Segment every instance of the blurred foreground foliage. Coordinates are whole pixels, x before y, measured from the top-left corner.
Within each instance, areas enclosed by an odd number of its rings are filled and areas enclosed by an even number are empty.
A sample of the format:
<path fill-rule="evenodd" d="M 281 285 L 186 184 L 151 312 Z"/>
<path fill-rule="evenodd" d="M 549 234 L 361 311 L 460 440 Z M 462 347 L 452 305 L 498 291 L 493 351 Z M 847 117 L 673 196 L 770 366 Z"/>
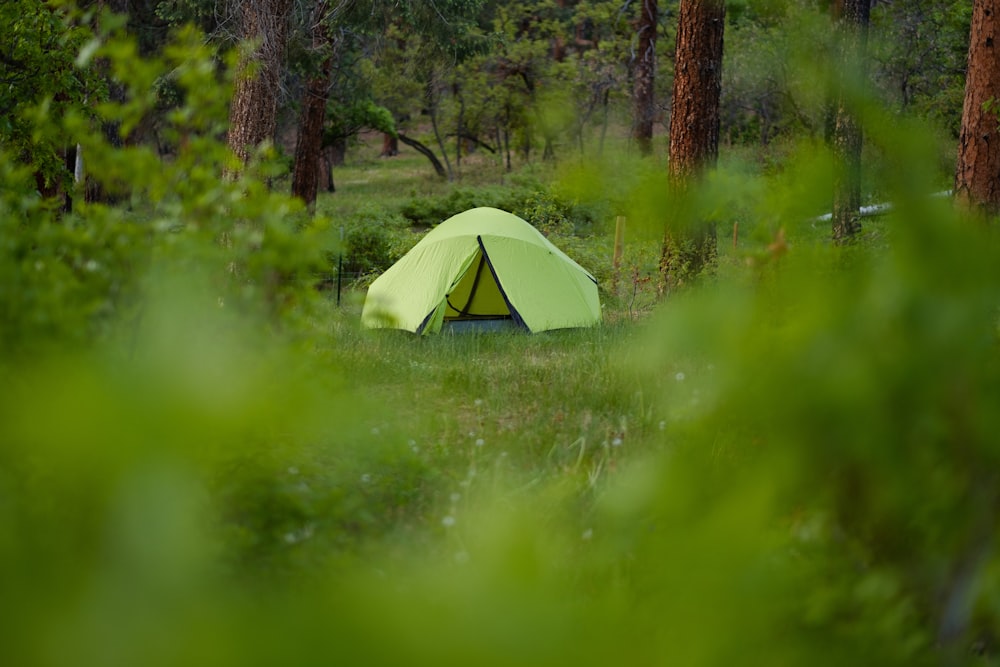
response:
<path fill-rule="evenodd" d="M 170 116 L 178 150 L 170 160 L 109 144 L 96 121 L 79 114 L 39 118 L 82 144 L 94 177 L 121 196 L 119 206 L 78 203 L 66 216 L 38 196 L 25 169 L 0 159 L 0 355 L 0 663 L 13 665 L 518 664 L 984 664 L 1000 656 L 1000 560 L 997 555 L 1000 406 L 1000 265 L 995 231 L 916 195 L 931 191 L 918 131 L 870 120 L 881 149 L 902 166 L 884 187 L 896 196 L 885 251 L 801 243 L 768 253 L 767 234 L 800 219 L 793 193 L 827 188 L 807 149 L 796 172 L 766 183 L 744 175 L 719 178 L 745 195 L 762 240 L 737 276 L 670 299 L 647 323 L 561 336 L 431 341 L 366 335 L 319 303 L 309 279 L 333 236 L 290 200 L 267 189 L 268 155 L 238 180 L 225 180 L 217 67 L 197 35 L 182 31 L 166 63 L 186 101 Z M 100 49 L 122 83 L 137 85 L 125 105 L 100 104 L 97 114 L 124 123 L 142 113 L 142 91 L 164 65 L 138 60 L 126 42 L 109 38 Z M 468 447 L 451 446 L 441 432 L 461 428 L 460 409 L 495 427 L 500 455 L 486 460 L 484 436 L 470 430 Z M 564 416 L 581 402 L 588 406 L 582 424 L 626 413 L 591 450 Z"/>

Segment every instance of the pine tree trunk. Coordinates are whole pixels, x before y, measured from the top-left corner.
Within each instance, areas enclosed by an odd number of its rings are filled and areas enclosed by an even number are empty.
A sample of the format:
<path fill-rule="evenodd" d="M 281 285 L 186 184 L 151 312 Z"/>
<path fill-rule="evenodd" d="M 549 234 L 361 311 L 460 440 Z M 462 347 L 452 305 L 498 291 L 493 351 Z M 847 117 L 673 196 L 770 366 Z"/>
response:
<path fill-rule="evenodd" d="M 314 211 L 320 177 L 320 162 L 327 102 L 333 67 L 332 41 L 324 23 L 327 2 L 321 2 L 313 13 L 313 47 L 318 51 L 325 49 L 329 51 L 323 59 L 319 72 L 308 80 L 303 99 L 295 152 L 291 193 L 304 201 L 310 211 Z"/>
<path fill-rule="evenodd" d="M 239 16 L 239 34 L 242 42 L 256 44 L 255 48 L 241 56 L 229 117 L 228 146 L 246 164 L 257 145 L 272 139 L 275 134 L 281 63 L 285 45 L 287 22 L 292 2 L 288 0 L 247 0 L 237 4 Z"/>
<path fill-rule="evenodd" d="M 672 182 L 685 182 L 698 175 L 707 167 L 713 167 L 717 161 L 720 119 L 719 108 L 721 85 L 724 22 L 724 0 L 682 0 L 680 6 L 671 112 L 668 168 Z"/>
<path fill-rule="evenodd" d="M 656 58 L 656 39 L 658 16 L 657 0 L 643 0 L 637 31 L 638 39 L 637 58 L 635 68 L 633 92 L 633 136 L 642 155 L 646 156 L 652 154 L 652 143 L 654 108 L 654 89 Z"/>
<path fill-rule="evenodd" d="M 325 145 L 329 150 L 329 155 L 331 166 L 342 166 L 345 164 L 347 148 L 347 138 L 343 136 L 335 136 Z"/>
<path fill-rule="evenodd" d="M 398 155 L 399 151 L 398 144 L 398 138 L 388 133 L 383 133 L 383 142 L 380 157 L 390 157 Z"/>
<path fill-rule="evenodd" d="M 333 167 L 330 147 L 325 147 L 321 150 L 320 161 L 320 179 L 323 184 L 324 190 L 328 193 L 335 193 L 335 185 L 333 177 Z"/>
<path fill-rule="evenodd" d="M 670 186 L 679 196 L 707 169 L 713 168 L 717 161 L 720 118 L 719 111 L 721 84 L 725 8 L 723 0 L 681 0 L 680 4 L 670 125 L 668 176 Z M 717 253 L 715 228 L 713 221 L 697 220 L 689 224 L 667 225 L 661 260 L 661 273 L 664 286 L 669 289 L 683 286 L 714 265 Z"/>
<path fill-rule="evenodd" d="M 848 87 L 857 87 L 866 75 L 866 46 L 871 0 L 837 0 L 834 6 L 835 18 L 841 44 L 841 57 L 840 72 L 842 77 L 854 77 L 856 82 L 840 81 L 833 128 L 832 145 L 835 163 L 832 216 L 832 233 L 834 241 L 839 244 L 847 243 L 860 232 L 861 180 L 861 156 L 863 144 L 862 128 L 850 98 Z"/>
<path fill-rule="evenodd" d="M 991 215 L 1000 214 L 1000 132 L 998 128 L 1000 112 L 1000 17 L 995 0 L 974 0 L 971 26 L 965 94 L 954 187 L 955 198 L 961 203 L 978 208 Z"/>

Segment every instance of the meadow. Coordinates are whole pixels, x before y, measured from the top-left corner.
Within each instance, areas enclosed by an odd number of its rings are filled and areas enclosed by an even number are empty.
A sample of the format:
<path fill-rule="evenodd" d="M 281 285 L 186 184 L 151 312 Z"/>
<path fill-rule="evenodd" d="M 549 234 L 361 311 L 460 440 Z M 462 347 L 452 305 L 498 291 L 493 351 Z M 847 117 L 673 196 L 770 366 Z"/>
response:
<path fill-rule="evenodd" d="M 439 182 L 417 155 L 381 160 L 363 143 L 334 174 L 338 192 L 321 196 L 313 222 L 245 184 L 240 215 L 264 221 L 215 236 L 213 212 L 238 206 L 225 190 L 152 210 L 88 211 L 93 229 L 124 233 L 124 220 L 196 220 L 206 226 L 142 228 L 124 257 L 148 266 L 92 342 L 41 346 L 46 328 L 75 322 L 37 319 L 38 309 L 11 310 L 10 350 L 3 367 L 0 563 L 3 663 L 48 665 L 459 664 L 992 664 L 997 654 L 996 437 L 1000 389 L 995 232 L 927 193 L 940 190 L 934 142 L 885 129 L 871 188 L 893 199 L 893 212 L 867 222 L 859 243 L 835 248 L 819 215 L 829 199 L 829 157 L 818 144 L 785 145 L 780 169 L 759 156 L 725 150 L 719 172 L 685 202 L 664 195 L 662 164 L 619 154 L 522 166 L 509 175 L 486 162 L 454 184 Z M 605 324 L 588 330 L 420 337 L 358 328 L 366 281 L 412 245 L 437 217 L 483 204 L 505 206 L 529 220 L 601 279 Z M 715 219 L 721 254 L 716 274 L 681 292 L 658 294 L 656 267 L 665 214 Z M 611 260 L 614 219 L 628 219 L 625 254 L 617 285 Z M 84 279 L 105 270 L 83 259 L 76 268 Z M 347 266 L 338 305 L 335 266 Z"/>

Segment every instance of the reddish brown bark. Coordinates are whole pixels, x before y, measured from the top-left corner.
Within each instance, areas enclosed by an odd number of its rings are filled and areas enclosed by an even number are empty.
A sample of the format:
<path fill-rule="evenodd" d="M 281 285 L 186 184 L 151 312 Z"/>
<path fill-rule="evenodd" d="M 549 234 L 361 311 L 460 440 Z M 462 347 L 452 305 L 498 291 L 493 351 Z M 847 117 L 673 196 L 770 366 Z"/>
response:
<path fill-rule="evenodd" d="M 637 28 L 638 41 L 633 90 L 633 136 L 642 155 L 652 154 L 652 142 L 654 111 L 654 90 L 656 59 L 656 40 L 658 11 L 657 0 L 643 0 L 640 17 Z"/>
<path fill-rule="evenodd" d="M 995 0 L 975 0 L 971 25 L 965 94 L 954 187 L 955 197 L 960 202 L 994 215 L 1000 212 L 1000 98 L 1000 8 Z"/>
<path fill-rule="evenodd" d="M 327 2 L 321 2 L 314 11 L 312 40 L 314 49 L 319 52 L 326 51 L 318 72 L 308 80 L 302 103 L 295 153 L 291 193 L 304 201 L 310 210 L 314 209 L 318 191 L 323 134 L 329 90 L 333 68 L 332 44 L 324 22 Z"/>
<path fill-rule="evenodd" d="M 383 140 L 382 149 L 380 155 L 382 157 L 390 157 L 398 155 L 399 151 L 398 144 L 398 138 L 388 133 L 383 133 Z"/>
<path fill-rule="evenodd" d="M 700 173 L 705 166 L 714 166 L 718 155 L 719 117 L 725 8 L 722 0 L 681 0 L 680 4 L 670 126 L 669 159 L 669 173 L 673 182 L 686 181 Z"/>
<path fill-rule="evenodd" d="M 288 16 L 292 4 L 291 0 L 247 0 L 238 4 L 240 39 L 253 46 L 253 50 L 245 53 L 240 62 L 230 111 L 227 141 L 231 150 L 244 162 L 249 159 L 255 147 L 267 140 L 272 140 L 275 133 L 281 62 L 285 45 Z"/>
<path fill-rule="evenodd" d="M 708 168 L 714 167 L 718 157 L 719 117 L 725 11 L 724 0 L 680 0 L 670 127 L 668 178 L 670 186 L 679 196 Z M 714 264 L 717 252 L 714 222 L 705 220 L 693 220 L 668 224 L 664 239 L 661 269 L 664 287 L 675 288 L 688 283 Z"/>

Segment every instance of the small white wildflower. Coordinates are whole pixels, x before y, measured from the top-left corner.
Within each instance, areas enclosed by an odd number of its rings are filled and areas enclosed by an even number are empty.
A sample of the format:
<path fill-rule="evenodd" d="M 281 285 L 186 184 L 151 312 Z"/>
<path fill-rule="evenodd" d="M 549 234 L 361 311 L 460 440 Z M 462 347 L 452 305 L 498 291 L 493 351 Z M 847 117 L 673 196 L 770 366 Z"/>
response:
<path fill-rule="evenodd" d="M 447 528 L 455 525 L 456 521 L 455 517 L 451 515 L 448 515 L 443 518 L 441 522 L 443 526 Z"/>
<path fill-rule="evenodd" d="M 34 263 L 34 267 L 37 271 L 41 271 L 44 269 L 44 265 L 42 261 L 39 260 Z"/>
<path fill-rule="evenodd" d="M 473 430 L 468 432 L 468 437 L 473 438 L 476 436 L 476 432 Z"/>
<path fill-rule="evenodd" d="M 480 438 L 479 438 L 475 441 L 475 445 L 478 447 L 482 447 L 485 443 L 484 444 L 484 439 Z"/>
<path fill-rule="evenodd" d="M 225 303 L 224 298 L 220 296 L 219 298 L 218 296 L 217 304 L 219 308 L 221 308 L 225 307 Z"/>
<path fill-rule="evenodd" d="M 474 405 L 478 407 L 482 405 L 483 404 L 483 400 L 478 398 L 474 400 Z"/>
<path fill-rule="evenodd" d="M 100 268 L 100 264 L 95 260 L 91 259 L 86 262 L 84 267 L 86 271 L 91 272 L 95 272 Z"/>
<path fill-rule="evenodd" d="M 675 380 L 679 382 L 680 382 L 684 381 L 686 376 L 683 372 L 677 372 L 675 375 Z"/>
<path fill-rule="evenodd" d="M 662 420 L 658 423 L 658 427 L 660 431 L 661 431 L 665 430 L 666 426 L 666 422 Z"/>
<path fill-rule="evenodd" d="M 294 544 L 297 540 L 297 536 L 293 532 L 285 533 L 283 537 L 285 542 L 289 544 Z"/>
<path fill-rule="evenodd" d="M 362 474 L 360 479 L 362 483 L 367 484 L 371 482 L 371 476 L 369 473 L 366 473 Z"/>
<path fill-rule="evenodd" d="M 617 447 L 621 446 L 623 442 L 621 437 L 616 437 L 612 440 L 611 444 L 613 447 Z"/>
<path fill-rule="evenodd" d="M 588 528 L 582 532 L 581 538 L 586 541 L 592 539 L 593 535 L 593 530 L 590 528 Z"/>
<path fill-rule="evenodd" d="M 507 451 L 503 451 L 499 453 L 501 458 L 505 458 L 508 456 L 508 452 Z"/>
<path fill-rule="evenodd" d="M 457 503 L 461 498 L 461 494 L 456 492 L 452 492 L 454 493 L 450 494 L 450 499 L 452 503 Z"/>

